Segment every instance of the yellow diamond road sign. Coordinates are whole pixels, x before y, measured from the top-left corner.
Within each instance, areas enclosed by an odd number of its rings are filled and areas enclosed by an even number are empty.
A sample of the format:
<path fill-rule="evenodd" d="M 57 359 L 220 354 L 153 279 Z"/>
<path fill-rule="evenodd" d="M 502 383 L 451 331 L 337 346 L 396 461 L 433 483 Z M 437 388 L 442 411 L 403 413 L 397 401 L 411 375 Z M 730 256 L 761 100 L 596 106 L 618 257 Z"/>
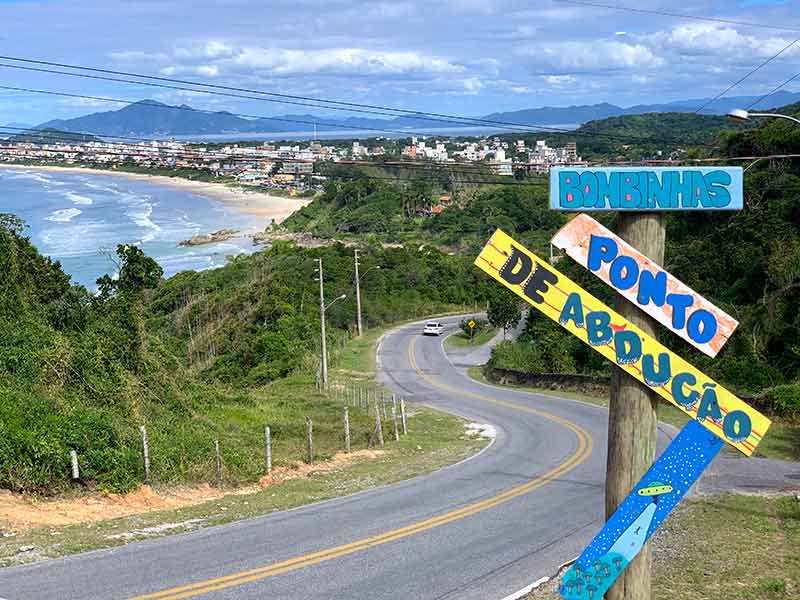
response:
<path fill-rule="evenodd" d="M 473 320 L 471 320 L 468 322 L 468 326 L 471 328 L 474 328 L 476 324 L 477 323 Z"/>

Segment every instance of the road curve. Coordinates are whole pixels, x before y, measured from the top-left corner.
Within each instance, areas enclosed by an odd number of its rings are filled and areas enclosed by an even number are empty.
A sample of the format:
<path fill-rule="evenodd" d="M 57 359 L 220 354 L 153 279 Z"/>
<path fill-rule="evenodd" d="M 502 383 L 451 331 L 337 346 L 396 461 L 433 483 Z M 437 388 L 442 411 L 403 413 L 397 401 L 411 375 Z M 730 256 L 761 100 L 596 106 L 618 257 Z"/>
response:
<path fill-rule="evenodd" d="M 452 364 L 443 351 L 442 338 L 421 337 L 419 324 L 395 329 L 381 341 L 379 378 L 408 399 L 410 407 L 417 401 L 497 428 L 495 443 L 471 459 L 422 477 L 349 496 L 239 522 L 192 532 L 0 571 L 0 596 L 9 600 L 49 599 L 78 600 L 176 600 L 180 598 L 239 599 L 287 598 L 298 599 L 498 599 L 538 578 L 578 553 L 603 523 L 602 502 L 605 461 L 606 411 L 583 403 L 482 385 L 467 378 L 463 367 Z M 457 317 L 442 320 L 450 330 L 456 327 Z"/>

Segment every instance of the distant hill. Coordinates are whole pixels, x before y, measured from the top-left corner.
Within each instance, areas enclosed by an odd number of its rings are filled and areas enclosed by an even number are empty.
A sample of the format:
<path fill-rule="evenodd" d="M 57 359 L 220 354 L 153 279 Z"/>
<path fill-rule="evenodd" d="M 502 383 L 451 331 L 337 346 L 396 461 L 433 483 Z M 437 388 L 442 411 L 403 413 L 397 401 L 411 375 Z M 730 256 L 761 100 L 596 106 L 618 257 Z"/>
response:
<path fill-rule="evenodd" d="M 48 127 L 11 136 L 7 141 L 18 143 L 31 143 L 41 145 L 61 143 L 73 144 L 103 141 L 99 138 L 92 135 L 59 130 L 51 127 Z"/>
<path fill-rule="evenodd" d="M 458 127 L 458 123 L 407 116 L 387 119 L 356 117 L 322 117 L 306 114 L 289 114 L 266 118 L 244 118 L 225 111 L 213 112 L 198 110 L 186 105 L 172 106 L 153 100 L 144 100 L 116 110 L 95 113 L 71 119 L 47 121 L 37 127 L 86 132 L 96 135 L 115 136 L 153 136 L 157 137 L 294 132 L 311 132 L 316 122 L 318 131 L 342 131 L 367 128 L 370 135 L 379 134 L 381 130 L 408 131 Z M 607 103 L 561 107 L 545 107 L 495 113 L 475 118 L 529 126 L 578 125 L 605 118 L 639 114 L 668 112 L 691 113 L 709 101 L 701 98 L 664 103 L 631 106 L 626 108 Z M 716 100 L 703 110 L 704 114 L 724 115 L 730 109 L 749 105 L 759 98 L 750 96 L 739 96 Z M 754 107 L 760 109 L 800 102 L 800 94 L 780 91 Z"/>

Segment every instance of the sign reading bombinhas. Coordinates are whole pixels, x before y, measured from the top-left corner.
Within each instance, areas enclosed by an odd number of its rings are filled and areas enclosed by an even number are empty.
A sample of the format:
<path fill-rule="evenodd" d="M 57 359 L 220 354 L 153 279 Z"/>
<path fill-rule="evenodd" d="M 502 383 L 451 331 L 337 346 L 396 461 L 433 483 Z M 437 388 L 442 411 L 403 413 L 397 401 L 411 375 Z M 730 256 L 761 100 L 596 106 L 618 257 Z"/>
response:
<path fill-rule="evenodd" d="M 604 167 L 600 168 L 566 167 L 555 167 L 550 169 L 550 209 L 565 211 L 596 211 L 605 210 L 622 211 L 741 210 L 743 206 L 743 172 L 741 167 Z"/>

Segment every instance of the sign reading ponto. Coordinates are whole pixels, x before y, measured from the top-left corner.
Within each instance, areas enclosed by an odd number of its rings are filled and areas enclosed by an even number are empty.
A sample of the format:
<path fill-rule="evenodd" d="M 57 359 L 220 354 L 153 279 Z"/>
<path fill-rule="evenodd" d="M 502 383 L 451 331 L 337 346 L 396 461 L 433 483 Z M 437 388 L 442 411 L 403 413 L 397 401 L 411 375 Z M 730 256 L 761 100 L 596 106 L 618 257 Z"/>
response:
<path fill-rule="evenodd" d="M 719 352 L 738 325 L 738 321 L 701 296 L 586 214 L 579 214 L 557 232 L 551 244 L 566 251 L 569 256 L 593 273 L 635 305 L 640 307 L 669 329 L 708 355 L 713 357 Z"/>
<path fill-rule="evenodd" d="M 715 435 L 750 456 L 771 424 L 770 420 L 657 341 L 501 231 L 497 229 L 475 261 L 477 266 L 636 379 L 695 419 Z"/>
<path fill-rule="evenodd" d="M 607 167 L 599 168 L 555 167 L 550 170 L 550 209 L 572 211 L 618 210 L 625 211 L 712 210 L 741 210 L 743 205 L 743 174 L 741 167 Z"/>

